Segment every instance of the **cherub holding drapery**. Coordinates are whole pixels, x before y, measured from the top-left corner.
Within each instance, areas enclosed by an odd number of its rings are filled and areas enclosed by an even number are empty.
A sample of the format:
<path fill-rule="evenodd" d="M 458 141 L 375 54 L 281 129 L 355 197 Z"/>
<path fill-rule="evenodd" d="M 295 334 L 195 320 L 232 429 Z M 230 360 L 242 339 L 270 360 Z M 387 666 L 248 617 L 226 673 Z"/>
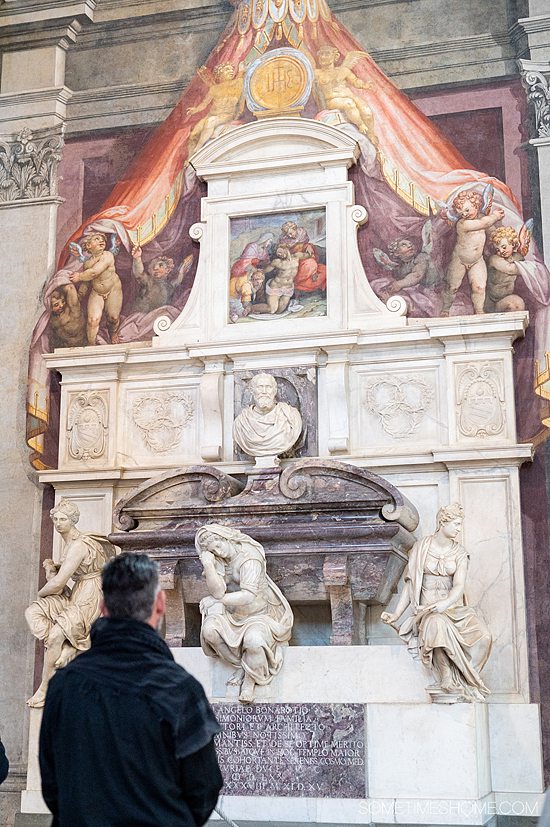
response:
<path fill-rule="evenodd" d="M 487 268 L 483 255 L 488 230 L 504 218 L 506 212 L 499 206 L 492 211 L 494 187 L 488 183 L 481 193 L 475 189 L 463 189 L 453 199 L 451 204 L 445 204 L 441 214 L 456 229 L 456 242 L 447 268 L 441 315 L 448 316 L 458 290 L 465 276 L 469 280 L 471 297 L 475 314 L 483 314 L 486 296 Z"/>
<path fill-rule="evenodd" d="M 70 252 L 83 262 L 83 270 L 69 275 L 70 282 L 74 285 L 80 284 L 82 288 L 91 287 L 87 310 L 87 341 L 89 345 L 95 345 L 102 317 L 105 313 L 111 344 L 119 344 L 118 332 L 120 324 L 120 316 L 123 300 L 122 284 L 116 269 L 115 258 L 120 249 L 116 235 L 111 237 L 111 249 L 107 251 L 107 236 L 101 232 L 91 232 L 84 236 L 80 245 L 73 242 L 69 245 Z"/>

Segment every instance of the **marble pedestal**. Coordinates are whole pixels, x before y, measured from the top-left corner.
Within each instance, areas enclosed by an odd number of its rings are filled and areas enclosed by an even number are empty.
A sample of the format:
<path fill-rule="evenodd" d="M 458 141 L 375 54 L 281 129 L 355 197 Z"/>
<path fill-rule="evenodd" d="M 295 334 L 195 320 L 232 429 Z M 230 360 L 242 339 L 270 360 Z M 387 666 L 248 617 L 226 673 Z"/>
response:
<path fill-rule="evenodd" d="M 377 824 L 486 825 L 498 817 L 534 818 L 540 813 L 543 789 L 539 710 L 536 704 L 493 701 L 475 704 L 438 705 L 430 703 L 424 688 L 431 678 L 401 645 L 343 647 L 289 647 L 285 652 L 285 666 L 269 687 L 257 688 L 257 704 L 320 704 L 361 705 L 364 709 L 366 797 L 362 798 L 331 798 L 292 794 L 273 797 L 264 795 L 222 796 L 221 808 L 239 824 L 299 824 L 314 823 L 328 825 Z M 235 703 L 235 697 L 224 687 L 231 670 L 204 656 L 200 649 L 174 649 L 175 658 L 201 681 L 213 703 Z M 259 781 L 262 776 L 262 766 L 257 763 L 253 770 Z"/>
<path fill-rule="evenodd" d="M 366 796 L 359 798 L 332 798 L 293 794 L 277 796 L 256 795 L 222 796 L 219 802 L 224 813 L 244 827 L 269 823 L 279 825 L 320 824 L 331 827 L 360 824 L 486 825 L 497 817 L 534 818 L 540 813 L 543 789 L 539 705 L 505 701 L 441 706 L 430 703 L 424 689 L 431 678 L 418 663 L 411 659 L 404 645 L 375 645 L 346 647 L 287 647 L 284 668 L 270 686 L 257 688 L 257 703 L 289 705 L 312 704 L 361 705 L 364 711 L 365 755 L 364 767 Z M 205 656 L 199 648 L 174 648 L 174 658 L 200 680 L 213 704 L 237 702 L 225 683 L 232 670 Z M 40 794 L 37 748 L 41 711 L 31 710 L 28 784 L 22 799 L 22 813 L 48 813 Z M 254 774 L 260 781 L 263 766 L 255 765 Z"/>
<path fill-rule="evenodd" d="M 49 811 L 42 797 L 41 790 L 40 770 L 38 760 L 38 744 L 39 734 L 42 717 L 42 710 L 31 708 L 29 720 L 29 745 L 27 771 L 27 782 L 26 789 L 22 792 L 21 803 L 21 812 L 32 814 L 45 814 L 49 815 Z"/>

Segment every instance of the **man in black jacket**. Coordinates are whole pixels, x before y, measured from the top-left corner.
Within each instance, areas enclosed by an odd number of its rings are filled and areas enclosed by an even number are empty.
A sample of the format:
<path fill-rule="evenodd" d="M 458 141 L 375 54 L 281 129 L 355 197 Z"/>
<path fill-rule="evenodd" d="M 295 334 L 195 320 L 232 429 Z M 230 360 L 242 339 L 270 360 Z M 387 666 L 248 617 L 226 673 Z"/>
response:
<path fill-rule="evenodd" d="M 9 763 L 8 759 L 6 755 L 4 745 L 0 739 L 0 784 L 4 781 L 8 774 L 9 768 Z"/>
<path fill-rule="evenodd" d="M 223 783 L 212 738 L 220 730 L 200 684 L 174 661 L 169 649 L 156 630 L 165 610 L 165 593 L 159 589 L 158 566 L 148 556 L 126 553 L 109 562 L 102 571 L 103 615 L 92 628 L 92 647 L 55 674 L 49 684 L 41 727 L 39 752 L 43 797 L 54 816 L 53 827 L 196 827 L 205 823 L 214 807 Z"/>

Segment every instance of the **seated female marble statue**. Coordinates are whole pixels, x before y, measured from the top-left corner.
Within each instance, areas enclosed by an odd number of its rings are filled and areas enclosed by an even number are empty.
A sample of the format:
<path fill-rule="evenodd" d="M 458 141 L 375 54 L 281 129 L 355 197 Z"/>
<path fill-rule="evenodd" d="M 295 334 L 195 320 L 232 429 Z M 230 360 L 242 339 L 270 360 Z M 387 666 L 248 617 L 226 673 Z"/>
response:
<path fill-rule="evenodd" d="M 427 688 L 434 701 L 445 702 L 482 700 L 490 693 L 479 675 L 491 652 L 492 637 L 484 622 L 474 609 L 466 605 L 465 585 L 469 556 L 456 539 L 462 527 L 463 510 L 460 505 L 454 504 L 437 511 L 437 532 L 418 541 L 411 550 L 405 576 L 405 584 L 394 613 L 382 612 L 382 621 L 395 627 L 411 649 L 417 648 L 422 662 L 435 673 L 437 683 Z M 411 614 L 398 628 L 395 624 L 408 608 Z"/>
<path fill-rule="evenodd" d="M 293 616 L 289 603 L 276 585 L 266 574 L 266 561 L 263 546 L 238 530 L 210 523 L 197 531 L 195 543 L 203 568 L 209 595 L 201 601 L 200 608 L 202 616 L 201 643 L 204 652 L 211 657 L 217 657 L 238 668 L 228 682 L 241 685 L 239 700 L 244 703 L 252 703 L 256 685 L 267 685 L 280 670 L 283 662 L 282 646 L 289 641 L 292 632 Z"/>
<path fill-rule="evenodd" d="M 28 626 L 35 637 L 44 642 L 45 648 L 42 682 L 36 692 L 26 703 L 32 707 L 40 707 L 44 705 L 48 681 L 55 670 L 64 666 L 78 654 L 90 647 L 90 627 L 99 615 L 102 600 L 101 571 L 108 559 L 114 555 L 115 547 L 103 538 L 83 534 L 75 527 L 80 515 L 78 507 L 71 501 L 63 499 L 49 512 L 56 531 L 61 535 L 64 545 L 59 565 L 49 558 L 42 563 L 46 573 L 47 583 L 38 591 L 38 599 L 29 606 L 25 613 Z M 71 579 L 74 584 L 72 589 L 67 586 Z"/>

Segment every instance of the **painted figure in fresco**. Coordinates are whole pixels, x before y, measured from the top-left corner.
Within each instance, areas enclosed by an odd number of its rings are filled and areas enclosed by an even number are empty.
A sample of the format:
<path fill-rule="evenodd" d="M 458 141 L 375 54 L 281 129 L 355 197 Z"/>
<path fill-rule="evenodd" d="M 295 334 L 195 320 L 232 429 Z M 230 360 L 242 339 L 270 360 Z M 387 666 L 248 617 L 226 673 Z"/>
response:
<path fill-rule="evenodd" d="M 262 235 L 257 241 L 249 242 L 243 250 L 238 259 L 235 260 L 231 268 L 231 277 L 237 277 L 245 275 L 249 270 L 250 266 L 257 268 L 262 268 L 270 263 L 270 252 L 274 239 L 274 233 L 268 232 Z"/>
<path fill-rule="evenodd" d="M 352 91 L 352 87 L 363 90 L 373 89 L 372 84 L 362 81 L 351 69 L 362 53 L 351 52 L 345 57 L 341 66 L 335 66 L 336 62 L 340 57 L 340 53 L 336 47 L 324 44 L 317 52 L 317 66 L 315 73 L 318 91 L 322 99 L 323 108 L 339 110 L 346 120 L 356 126 L 376 147 L 377 143 L 374 131 L 374 120 L 372 112 L 366 103 Z"/>
<path fill-rule="evenodd" d="M 488 260 L 488 274 L 485 312 L 499 312 L 520 311 L 525 309 L 525 304 L 522 298 L 514 293 L 516 278 L 521 274 L 516 262 L 522 262 L 528 250 L 531 236 L 529 228 L 525 224 L 519 233 L 511 227 L 500 227 L 491 235 L 490 242 L 495 252 Z"/>
<path fill-rule="evenodd" d="M 281 227 L 281 232 L 279 236 L 277 244 L 287 246 L 291 248 L 295 245 L 300 244 L 309 244 L 310 240 L 309 235 L 306 228 L 298 226 L 297 222 L 291 221 L 286 221 Z"/>
<path fill-rule="evenodd" d="M 486 625 L 477 612 L 465 603 L 465 585 L 469 559 L 468 552 L 456 541 L 463 524 L 463 508 L 456 503 L 438 510 L 436 532 L 418 541 L 412 548 L 404 577 L 405 584 L 394 613 L 382 612 L 381 621 L 393 626 L 413 650 L 417 649 L 423 664 L 435 673 L 437 683 L 427 688 L 435 702 L 471 701 L 483 700 L 490 692 L 480 677 L 480 673 L 488 658 L 492 647 L 492 637 Z M 412 613 L 399 627 L 394 626 L 408 608 Z"/>
<path fill-rule="evenodd" d="M 67 284 L 59 287 L 52 291 L 50 298 L 51 310 L 48 326 L 49 347 L 52 352 L 55 348 L 76 347 L 87 346 L 86 323 L 86 318 L 81 306 L 80 300 L 77 290 L 73 284 Z"/>
<path fill-rule="evenodd" d="M 388 246 L 389 256 L 377 247 L 373 251 L 374 257 L 388 273 L 372 283 L 381 299 L 386 302 L 393 295 L 400 294 L 407 300 L 409 311 L 413 313 L 418 309 L 433 308 L 438 300 L 433 288 L 441 281 L 442 276 L 431 256 L 433 246 L 432 242 L 431 221 L 426 221 L 422 231 L 423 246 L 420 252 L 414 241 L 405 236 L 396 237 Z"/>
<path fill-rule="evenodd" d="M 317 290 L 324 290 L 326 286 L 326 266 L 318 261 L 318 256 L 314 245 L 310 243 L 309 235 L 306 229 L 297 225 L 295 221 L 287 221 L 281 228 L 281 233 L 278 240 L 278 245 L 289 247 L 291 254 L 301 254 L 297 273 L 294 282 L 295 291 L 307 293 Z"/>
<path fill-rule="evenodd" d="M 63 499 L 49 512 L 56 531 L 61 535 L 64 545 L 59 566 L 50 559 L 43 561 L 47 582 L 38 592 L 38 598 L 26 610 L 25 615 L 29 628 L 36 638 L 43 641 L 45 646 L 44 664 L 41 683 L 36 692 L 26 703 L 32 707 L 43 707 L 48 683 L 54 671 L 64 666 L 82 651 L 90 649 L 90 631 L 92 624 L 99 616 L 102 596 L 101 583 L 101 570 L 109 558 L 114 556 L 116 548 L 104 538 L 83 534 L 76 527 L 80 515 L 78 507 L 71 501 Z M 71 579 L 74 584 L 71 589 L 68 584 Z"/>
<path fill-rule="evenodd" d="M 452 206 L 456 219 L 456 241 L 447 270 L 441 315 L 448 316 L 455 297 L 465 275 L 467 275 L 471 291 L 471 298 L 475 314 L 483 314 L 486 294 L 487 268 L 483 256 L 483 252 L 486 241 L 486 231 L 504 218 L 504 210 L 499 207 L 490 213 L 492 197 L 472 189 L 462 191 L 453 199 Z"/>
<path fill-rule="evenodd" d="M 267 305 L 271 314 L 283 313 L 287 309 L 295 290 L 294 281 L 297 274 L 301 258 L 307 257 L 308 253 L 292 253 L 288 247 L 279 244 L 276 251 L 276 256 L 265 270 L 266 276 L 271 273 L 276 273 L 266 284 Z"/>
<path fill-rule="evenodd" d="M 293 622 L 293 614 L 288 602 L 278 587 L 267 575 L 265 552 L 260 544 L 239 530 L 215 524 L 208 524 L 197 531 L 195 543 L 203 568 L 209 595 L 201 600 L 200 609 L 202 615 L 201 644 L 204 652 L 211 657 L 216 657 L 238 668 L 227 683 L 240 686 L 239 700 L 243 703 L 253 703 L 256 686 L 268 685 L 283 666 L 283 647 L 290 640 Z"/>
<path fill-rule="evenodd" d="M 229 291 L 230 321 L 235 322 L 240 318 L 247 316 L 253 308 L 258 294 L 262 289 L 264 285 L 265 277 L 264 271 L 249 264 L 249 268 L 244 275 L 231 277 Z M 262 312 L 260 309 L 255 312 Z"/>
<path fill-rule="evenodd" d="M 101 319 L 105 311 L 111 343 L 118 344 L 119 340 L 118 333 L 123 298 L 122 285 L 115 268 L 115 258 L 113 252 L 107 250 L 107 239 L 104 233 L 94 232 L 84 238 L 82 242 L 82 248 L 90 254 L 90 258 L 84 261 L 83 271 L 69 275 L 70 281 L 74 284 L 91 282 L 91 289 L 87 311 L 87 340 L 89 345 L 95 345 Z"/>
<path fill-rule="evenodd" d="M 168 279 L 175 266 L 173 259 L 166 256 L 158 256 L 152 259 L 145 270 L 143 262 L 141 247 L 135 246 L 132 250 L 132 273 L 139 286 L 138 294 L 132 305 L 131 312 L 147 313 L 170 304 L 176 289 L 182 282 L 185 275 L 191 268 L 193 257 L 189 256 L 184 260 L 175 279 Z"/>
<path fill-rule="evenodd" d="M 191 116 L 197 114 L 210 105 L 209 113 L 197 123 L 191 132 L 189 140 L 189 157 L 209 140 L 213 137 L 216 130 L 221 126 L 237 118 L 242 114 L 244 107 L 243 87 L 244 83 L 244 74 L 240 68 L 237 73 L 231 63 L 224 63 L 215 67 L 207 94 L 198 105 L 187 109 L 187 115 Z"/>

